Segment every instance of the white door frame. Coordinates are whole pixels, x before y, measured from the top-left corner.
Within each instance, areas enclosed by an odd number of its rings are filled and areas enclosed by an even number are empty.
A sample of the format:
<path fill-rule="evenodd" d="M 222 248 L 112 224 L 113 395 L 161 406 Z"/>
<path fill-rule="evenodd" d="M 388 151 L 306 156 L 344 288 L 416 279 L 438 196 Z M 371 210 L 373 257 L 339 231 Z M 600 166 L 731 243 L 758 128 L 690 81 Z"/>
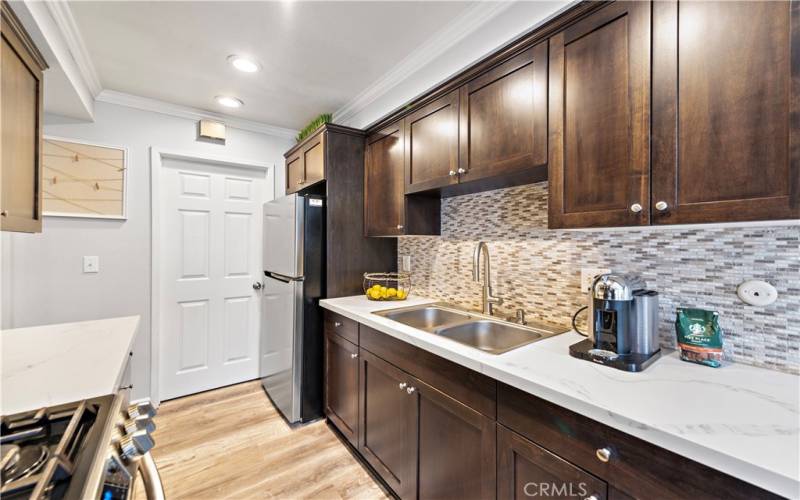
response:
<path fill-rule="evenodd" d="M 150 364 L 150 396 L 153 403 L 157 406 L 161 403 L 160 396 L 159 370 L 160 358 L 159 348 L 160 344 L 160 260 L 159 256 L 160 242 L 160 211 L 161 207 L 160 188 L 160 175 L 164 159 L 172 159 L 265 171 L 265 177 L 269 177 L 269 169 L 275 165 L 255 160 L 243 159 L 162 148 L 150 147 L 151 176 L 150 203 L 151 215 L 151 278 L 150 289 L 151 293 Z"/>

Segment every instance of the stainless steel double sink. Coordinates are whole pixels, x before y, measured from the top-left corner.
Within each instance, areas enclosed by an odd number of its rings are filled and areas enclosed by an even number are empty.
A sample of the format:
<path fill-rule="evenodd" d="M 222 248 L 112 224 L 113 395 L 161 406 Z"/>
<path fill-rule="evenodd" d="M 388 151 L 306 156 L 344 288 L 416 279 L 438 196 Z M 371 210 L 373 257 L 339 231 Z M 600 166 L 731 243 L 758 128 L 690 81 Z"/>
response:
<path fill-rule="evenodd" d="M 545 325 L 524 325 L 507 322 L 491 316 L 461 310 L 446 304 L 430 304 L 376 312 L 375 314 L 411 327 L 415 328 L 494 354 L 501 354 L 534 342 L 566 332 L 565 328 L 556 328 Z"/>

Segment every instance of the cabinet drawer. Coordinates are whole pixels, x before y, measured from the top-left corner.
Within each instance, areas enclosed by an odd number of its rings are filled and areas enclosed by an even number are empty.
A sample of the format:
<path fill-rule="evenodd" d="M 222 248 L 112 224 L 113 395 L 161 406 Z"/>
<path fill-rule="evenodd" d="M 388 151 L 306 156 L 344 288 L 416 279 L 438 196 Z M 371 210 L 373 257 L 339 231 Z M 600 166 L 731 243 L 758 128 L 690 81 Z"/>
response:
<path fill-rule="evenodd" d="M 769 492 L 659 447 L 504 384 L 498 384 L 498 422 L 555 454 L 605 480 L 611 485 L 634 498 L 741 498 L 777 498 Z M 598 458 L 599 450 L 608 450 L 609 458 L 605 463 Z"/>
<path fill-rule="evenodd" d="M 460 402 L 489 417 L 495 418 L 496 410 L 497 383 L 493 379 L 399 340 L 364 325 L 360 325 L 360 346 Z"/>
<path fill-rule="evenodd" d="M 326 310 L 324 318 L 324 328 L 327 333 L 335 333 L 354 344 L 358 345 L 359 341 L 359 324 L 355 321 L 333 312 Z"/>

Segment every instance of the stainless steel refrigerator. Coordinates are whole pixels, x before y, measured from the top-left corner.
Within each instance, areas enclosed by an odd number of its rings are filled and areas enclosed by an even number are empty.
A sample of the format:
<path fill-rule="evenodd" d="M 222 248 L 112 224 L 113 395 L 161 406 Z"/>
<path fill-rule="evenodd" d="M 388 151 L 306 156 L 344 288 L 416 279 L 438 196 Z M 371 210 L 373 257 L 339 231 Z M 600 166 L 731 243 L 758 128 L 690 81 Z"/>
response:
<path fill-rule="evenodd" d="M 322 313 L 318 303 L 324 292 L 325 260 L 325 197 L 318 195 L 304 195 L 294 194 L 265 203 L 263 209 L 263 257 L 264 279 L 262 303 L 260 375 L 263 387 L 275 405 L 290 423 L 309 421 L 322 416 L 323 352 Z"/>

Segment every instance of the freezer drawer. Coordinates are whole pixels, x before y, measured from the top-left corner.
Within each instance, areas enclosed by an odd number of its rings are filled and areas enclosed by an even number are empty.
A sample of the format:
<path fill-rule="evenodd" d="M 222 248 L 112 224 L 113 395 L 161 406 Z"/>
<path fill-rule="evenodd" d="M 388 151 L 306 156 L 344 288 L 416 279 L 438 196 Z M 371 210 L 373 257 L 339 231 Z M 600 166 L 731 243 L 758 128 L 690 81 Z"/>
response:
<path fill-rule="evenodd" d="M 295 280 L 283 281 L 265 275 L 262 302 L 261 353 L 260 373 L 262 384 L 273 402 L 289 422 L 295 422 L 300 419 L 301 403 L 300 399 L 303 350 L 302 334 L 303 330 L 303 281 Z"/>

